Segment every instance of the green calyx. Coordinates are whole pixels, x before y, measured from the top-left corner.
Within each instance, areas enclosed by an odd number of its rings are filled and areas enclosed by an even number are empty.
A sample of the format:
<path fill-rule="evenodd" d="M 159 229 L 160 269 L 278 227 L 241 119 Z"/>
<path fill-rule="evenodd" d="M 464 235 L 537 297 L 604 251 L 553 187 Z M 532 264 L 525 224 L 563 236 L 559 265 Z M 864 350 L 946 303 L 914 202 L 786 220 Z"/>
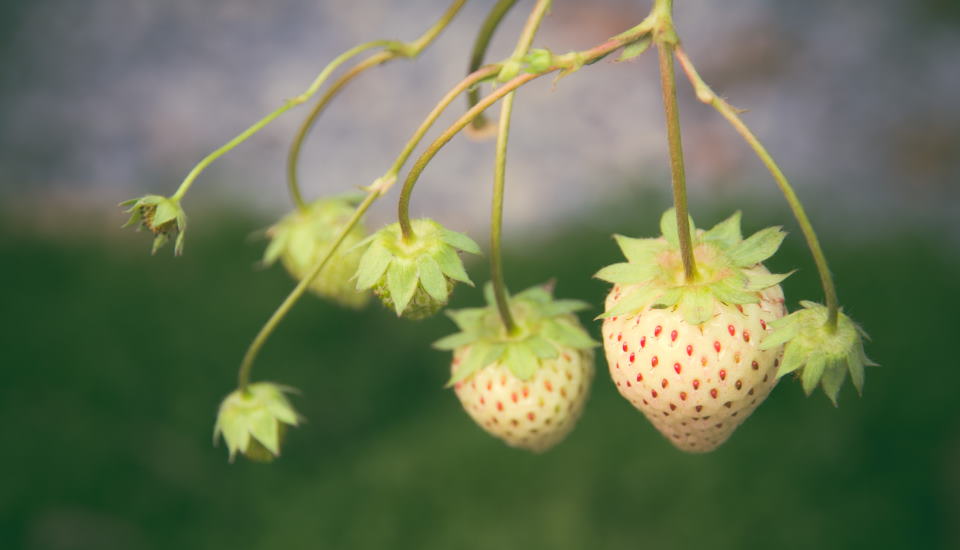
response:
<path fill-rule="evenodd" d="M 467 378 L 483 367 L 500 361 L 520 380 L 529 380 L 541 365 L 541 361 L 557 358 L 561 348 L 587 350 L 598 345 L 583 328 L 573 313 L 589 307 L 586 303 L 575 300 L 555 300 L 548 289 L 542 286 L 533 287 L 509 298 L 509 304 L 517 329 L 513 334 L 507 333 L 497 310 L 492 285 L 488 284 L 485 290 L 487 306 L 446 312 L 461 330 L 432 344 L 436 349 L 451 350 L 469 346 L 468 352 L 448 383 L 452 385 Z"/>
<path fill-rule="evenodd" d="M 151 253 L 153 254 L 168 242 L 172 235 L 176 235 L 174 251 L 175 255 L 181 255 L 187 223 L 185 213 L 178 200 L 157 195 L 148 195 L 120 203 L 120 207 L 130 207 L 125 211 L 130 214 L 130 218 L 123 227 L 138 225 L 138 229 L 145 228 L 155 235 Z"/>
<path fill-rule="evenodd" d="M 449 230 L 429 218 L 412 221 L 413 235 L 411 239 L 404 239 L 399 223 L 391 224 L 357 244 L 356 249 L 366 246 L 355 274 L 357 291 L 374 289 L 386 306 L 394 310 L 398 316 L 420 319 L 431 315 L 446 305 L 455 282 L 461 282 L 473 285 L 465 270 L 458 251 L 480 254 L 480 247 L 466 235 Z"/>
<path fill-rule="evenodd" d="M 237 452 L 242 453 L 250 459 L 259 462 L 268 462 L 280 455 L 280 447 L 286 426 L 297 426 L 302 419 L 289 402 L 284 394 L 295 391 L 291 388 L 265 382 L 249 384 L 245 389 L 238 389 L 227 396 L 220 406 L 214 430 L 214 444 L 222 436 L 228 448 L 230 461 L 233 461 Z"/>
<path fill-rule="evenodd" d="M 318 200 L 307 205 L 305 209 L 292 212 L 266 231 L 271 240 L 265 251 L 263 263 L 268 266 L 279 260 L 290 274 L 298 280 L 307 276 L 321 259 L 328 254 L 340 233 L 348 222 L 362 197 L 352 195 Z M 360 308 L 367 304 L 370 296 L 368 292 L 357 291 L 351 279 L 359 265 L 362 251 L 353 249 L 365 236 L 366 231 L 361 223 L 356 223 L 320 273 L 310 284 L 310 289 L 313 293 L 346 307 Z"/>
<path fill-rule="evenodd" d="M 698 276 L 691 282 L 686 282 L 681 255 L 675 211 L 671 208 L 660 218 L 662 237 L 641 239 L 614 235 L 627 261 L 608 266 L 595 273 L 596 278 L 624 287 L 627 294 L 612 308 L 602 314 L 600 318 L 635 314 L 647 307 L 679 307 L 685 321 L 693 325 L 704 323 L 713 316 L 717 302 L 729 305 L 755 303 L 760 300 L 760 291 L 778 284 L 791 274 L 771 274 L 759 264 L 774 255 L 786 235 L 779 227 L 765 228 L 744 239 L 741 232 L 740 211 L 708 230 L 696 230 L 692 219 L 688 219 Z"/>
<path fill-rule="evenodd" d="M 771 331 L 760 344 L 760 349 L 771 349 L 785 344 L 784 354 L 777 374 L 778 378 L 793 372 L 798 372 L 805 393 L 809 396 L 819 384 L 836 407 L 840 389 L 848 373 L 858 393 L 862 394 L 865 366 L 877 366 L 865 355 L 862 339 L 868 336 L 859 326 L 841 311 L 835 328 L 828 325 L 828 308 L 821 304 L 802 300 L 802 309 L 771 323 Z"/>

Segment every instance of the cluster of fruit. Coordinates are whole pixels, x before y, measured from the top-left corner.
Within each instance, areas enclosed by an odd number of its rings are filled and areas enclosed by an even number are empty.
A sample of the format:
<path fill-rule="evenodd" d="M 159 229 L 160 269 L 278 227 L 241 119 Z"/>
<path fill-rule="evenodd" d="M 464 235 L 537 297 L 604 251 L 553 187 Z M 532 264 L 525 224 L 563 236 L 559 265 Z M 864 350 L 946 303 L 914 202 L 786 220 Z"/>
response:
<path fill-rule="evenodd" d="M 241 364 L 238 388 L 222 402 L 214 435 L 224 437 L 231 459 L 238 453 L 262 462 L 278 456 L 285 429 L 301 421 L 284 394 L 290 389 L 266 382 L 250 383 L 250 369 L 260 347 L 297 300 L 308 291 L 352 309 L 365 306 L 373 293 L 396 315 L 420 320 L 444 309 L 457 282 L 472 285 L 459 254 L 482 252 L 472 239 L 428 219 L 410 220 L 408 206 L 415 181 L 438 150 L 462 129 L 494 126 L 497 142 L 490 255 L 492 280 L 486 288 L 486 306 L 447 312 L 460 331 L 434 342 L 435 348 L 453 352 L 450 385 L 469 415 L 487 432 L 514 446 L 541 453 L 557 444 L 571 431 L 584 409 L 594 375 L 594 348 L 602 344 L 611 377 L 620 393 L 680 450 L 705 453 L 721 445 L 769 394 L 781 376 L 796 374 L 808 395 L 819 385 L 834 403 L 848 374 L 859 392 L 869 360 L 864 355 L 861 329 L 840 310 L 826 261 L 803 209 L 782 173 L 733 109 L 704 84 L 681 48 L 673 25 L 671 0 L 657 0 L 645 21 L 591 49 L 559 55 L 529 47 L 551 1 L 537 0 L 512 57 L 500 63 L 480 66 L 489 36 L 515 0 L 499 0 L 482 28 L 471 73 L 441 100 L 387 173 L 366 189 L 366 196 L 343 196 L 304 203 L 296 184 L 295 171 L 300 142 L 328 100 L 362 70 L 396 57 L 411 57 L 424 48 L 459 10 L 465 0 L 456 0 L 433 28 L 410 45 L 382 40 L 359 46 L 338 57 L 302 96 L 292 100 L 200 163 L 171 198 L 152 195 L 130 202 L 131 221 L 155 233 L 154 251 L 176 233 L 176 253 L 180 253 L 187 221 L 179 202 L 203 167 L 294 105 L 310 99 L 337 65 L 366 49 L 383 48 L 333 84 L 306 121 L 291 151 L 291 193 L 298 208 L 269 229 L 265 264 L 280 262 L 299 283 L 258 334 Z M 653 43 L 659 50 L 675 204 L 661 216 L 661 236 L 654 238 L 615 237 L 626 261 L 601 268 L 595 276 L 612 284 L 602 318 L 602 343 L 593 340 L 576 315 L 587 303 L 554 298 L 552 285 L 539 286 L 511 295 L 504 287 L 500 243 L 505 157 L 514 89 L 551 71 L 566 75 L 621 49 L 621 60 L 638 56 Z M 776 252 L 786 235 L 777 226 L 743 237 L 739 212 L 709 229 L 698 229 L 687 213 L 673 65 L 678 59 L 700 98 L 727 118 L 767 164 L 791 205 L 814 256 L 824 287 L 826 305 L 801 301 L 802 308 L 788 315 L 781 283 L 789 274 L 771 274 L 762 264 Z M 368 207 L 393 185 L 403 164 L 433 122 L 453 99 L 490 79 L 501 84 L 485 98 L 471 97 L 469 110 L 427 148 L 408 175 L 400 195 L 398 221 L 368 236 L 361 221 Z M 499 125 L 489 125 L 482 117 L 484 109 L 503 99 Z"/>

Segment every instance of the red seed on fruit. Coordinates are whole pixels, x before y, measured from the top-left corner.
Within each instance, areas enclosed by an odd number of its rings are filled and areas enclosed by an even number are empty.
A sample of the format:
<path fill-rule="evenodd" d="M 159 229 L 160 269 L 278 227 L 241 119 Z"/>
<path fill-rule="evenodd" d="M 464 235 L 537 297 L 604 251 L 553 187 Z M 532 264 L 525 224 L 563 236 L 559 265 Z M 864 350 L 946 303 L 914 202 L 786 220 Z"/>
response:
<path fill-rule="evenodd" d="M 651 360 L 651 365 L 652 367 L 656 367 L 658 365 L 659 361 L 657 356 L 653 356 Z"/>
<path fill-rule="evenodd" d="M 681 400 L 686 400 L 687 396 L 686 392 L 680 392 L 680 394 L 679 395 Z"/>
<path fill-rule="evenodd" d="M 719 353 L 721 349 L 721 345 L 719 341 L 715 341 L 713 345 L 714 348 L 717 353 Z"/>
<path fill-rule="evenodd" d="M 745 342 L 749 342 L 750 340 L 750 334 L 748 330 L 744 330 L 743 333 L 743 339 Z"/>
<path fill-rule="evenodd" d="M 661 386 L 662 388 L 666 388 L 668 385 L 668 380 L 666 379 L 662 379 Z"/>
<path fill-rule="evenodd" d="M 726 371 L 723 369 L 722 368 L 719 372 L 719 376 L 721 380 L 725 380 L 726 376 Z"/>
<path fill-rule="evenodd" d="M 643 348 L 645 347 L 646 339 L 646 338 L 644 335 L 640 340 L 640 347 Z"/>
<path fill-rule="evenodd" d="M 658 395 L 659 394 L 655 391 L 657 390 L 651 390 L 651 394 L 653 398 L 656 398 Z"/>
<path fill-rule="evenodd" d="M 638 373 L 636 378 L 636 382 L 637 380 L 639 382 L 643 380 L 643 376 L 642 373 Z"/>
<path fill-rule="evenodd" d="M 692 356 L 693 350 L 693 346 L 691 345 L 687 345 L 686 348 L 686 352 L 688 356 Z"/>
<path fill-rule="evenodd" d="M 759 366 L 757 361 L 755 359 L 753 362 L 752 360 L 751 366 L 753 370 L 758 370 Z"/>
<path fill-rule="evenodd" d="M 700 383 L 699 379 L 694 379 L 692 383 L 694 389 L 696 390 L 699 388 L 700 384 Z"/>
<path fill-rule="evenodd" d="M 629 357 L 629 361 L 631 364 L 634 363 L 635 359 L 635 354 L 632 352 L 631 352 Z"/>
<path fill-rule="evenodd" d="M 662 331 L 662 326 L 658 325 L 657 325 L 654 330 L 654 335 L 655 337 L 659 337 L 659 336 Z"/>
<path fill-rule="evenodd" d="M 675 372 L 679 374 L 680 373 L 682 369 L 680 364 L 679 363 L 675 363 L 673 369 L 674 367 Z"/>
<path fill-rule="evenodd" d="M 738 379 L 735 383 L 735 386 L 737 390 L 740 390 L 742 387 L 742 381 Z"/>
<path fill-rule="evenodd" d="M 718 393 L 716 388 L 710 390 L 710 394 L 713 399 L 717 398 Z"/>
<path fill-rule="evenodd" d="M 676 341 L 678 334 L 678 333 L 676 330 L 672 330 L 671 333 L 671 341 Z"/>
<path fill-rule="evenodd" d="M 734 336 L 735 334 L 735 328 L 732 324 L 727 326 L 728 330 L 728 331 L 731 336 Z"/>

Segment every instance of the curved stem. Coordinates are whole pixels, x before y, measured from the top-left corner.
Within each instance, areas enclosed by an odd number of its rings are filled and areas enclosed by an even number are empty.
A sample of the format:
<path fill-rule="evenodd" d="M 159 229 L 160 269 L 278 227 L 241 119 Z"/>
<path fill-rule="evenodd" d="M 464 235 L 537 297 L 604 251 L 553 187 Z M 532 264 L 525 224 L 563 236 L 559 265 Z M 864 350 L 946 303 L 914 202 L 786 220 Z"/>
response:
<path fill-rule="evenodd" d="M 696 279 L 696 270 L 688 215 L 684 162 L 676 90 L 673 55 L 673 43 L 658 40 L 658 49 L 661 84 L 667 130 L 671 169 L 671 178 L 677 226 L 685 279 L 689 283 Z"/>
<path fill-rule="evenodd" d="M 507 147 L 515 92 L 510 92 L 504 99 L 501 109 L 496 148 L 494 178 L 494 185 L 491 216 L 491 278 L 497 308 L 507 334 L 514 334 L 517 328 L 509 306 L 508 293 L 503 274 L 502 251 L 501 242 Z M 551 4 L 551 0 L 538 0 L 525 25 L 514 51 L 514 59 L 526 55 L 537 31 Z"/>
<path fill-rule="evenodd" d="M 507 334 L 514 334 L 516 330 L 516 325 L 509 308 L 508 293 L 504 279 L 501 244 L 503 205 L 505 181 L 506 155 L 513 103 L 515 97 L 515 93 L 510 93 L 504 98 L 501 110 L 497 138 L 490 234 L 491 252 L 490 258 L 491 272 L 491 279 L 497 308 Z"/>
<path fill-rule="evenodd" d="M 396 53 L 392 51 L 381 51 L 360 62 L 345 73 L 327 89 L 311 110 L 309 114 L 300 125 L 289 150 L 287 162 L 287 178 L 290 195 L 297 207 L 302 211 L 307 208 L 301 193 L 298 178 L 298 165 L 303 143 L 319 116 L 334 97 L 348 84 L 356 77 L 366 70 L 396 57 Z"/>
<path fill-rule="evenodd" d="M 306 206 L 301 193 L 297 173 L 300 154 L 304 140 L 329 102 L 350 82 L 368 69 L 402 56 L 409 58 L 417 56 L 438 37 L 464 5 L 467 0 L 455 0 L 437 22 L 417 39 L 401 47 L 394 48 L 376 53 L 354 66 L 329 87 L 302 123 L 291 145 L 288 155 L 287 169 L 288 185 L 291 197 L 300 210 L 304 210 Z"/>
<path fill-rule="evenodd" d="M 468 74 L 473 72 L 482 66 L 490 42 L 496 30 L 510 9 L 515 5 L 517 0 L 498 0 L 486 17 L 479 30 L 472 49 L 468 70 Z M 475 87 L 469 90 L 467 94 L 468 109 L 476 105 L 480 98 L 480 89 Z M 471 126 L 478 131 L 490 124 L 485 115 L 482 113 L 472 121 Z"/>
<path fill-rule="evenodd" d="M 295 97 L 286 101 L 283 105 L 248 128 L 200 161 L 188 174 L 171 198 L 179 201 L 186 193 L 197 178 L 209 165 L 266 126 L 271 122 L 290 109 L 307 101 L 316 93 L 326 80 L 338 67 L 353 57 L 367 50 L 379 47 L 395 48 L 404 46 L 403 44 L 392 40 L 377 40 L 358 45 L 341 54 L 327 65 L 316 78 L 307 90 Z"/>
<path fill-rule="evenodd" d="M 815 262 L 824 292 L 828 313 L 827 326 L 833 331 L 837 325 L 839 304 L 833 279 L 819 241 L 811 223 L 800 201 L 788 180 L 767 150 L 740 117 L 738 111 L 722 98 L 716 95 L 713 91 L 703 80 L 682 48 L 678 47 L 676 52 L 677 58 L 695 90 L 697 96 L 700 101 L 713 107 L 726 119 L 751 147 L 770 172 L 789 205 L 801 229 Z"/>
<path fill-rule="evenodd" d="M 371 191 L 362 202 L 358 205 L 353 214 L 339 233 L 333 244 L 322 259 L 318 261 L 307 275 L 303 277 L 260 330 L 244 355 L 238 374 L 238 388 L 244 391 L 249 383 L 251 368 L 262 347 L 277 326 L 299 299 L 308 289 L 313 280 L 318 276 L 347 236 L 378 196 L 377 191 Z"/>

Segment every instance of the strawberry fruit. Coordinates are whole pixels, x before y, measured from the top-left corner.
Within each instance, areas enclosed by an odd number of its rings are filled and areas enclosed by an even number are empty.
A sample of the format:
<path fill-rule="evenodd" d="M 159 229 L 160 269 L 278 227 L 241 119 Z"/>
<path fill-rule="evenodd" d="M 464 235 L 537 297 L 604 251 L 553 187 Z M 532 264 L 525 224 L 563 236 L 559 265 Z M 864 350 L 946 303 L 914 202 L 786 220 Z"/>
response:
<path fill-rule="evenodd" d="M 451 384 L 466 411 L 480 427 L 509 445 L 541 453 L 562 441 L 573 428 L 583 410 L 594 373 L 594 343 L 572 313 L 588 306 L 584 303 L 573 300 L 555 300 L 544 287 L 533 287 L 510 298 L 509 303 L 518 330 L 508 335 L 499 317 L 490 286 L 488 287 L 486 307 L 447 312 L 462 331 L 435 342 L 435 348 L 454 351 Z"/>
<path fill-rule="evenodd" d="M 662 238 L 638 239 L 615 236 L 629 262 L 611 265 L 597 273 L 597 277 L 615 284 L 607 298 L 603 324 L 603 343 L 610 374 L 620 393 L 637 408 L 677 447 L 687 452 L 708 452 L 722 444 L 768 395 L 776 383 L 783 346 L 773 346 L 763 349 L 758 346 L 773 322 L 786 314 L 780 282 L 788 275 L 772 275 L 760 262 L 774 254 L 785 234 L 778 228 L 767 228 L 746 239 L 741 238 L 739 212 L 708 231 L 696 230 L 690 221 L 697 271 L 692 283 L 685 280 L 678 239 L 675 213 L 671 208 L 661 219 Z"/>

